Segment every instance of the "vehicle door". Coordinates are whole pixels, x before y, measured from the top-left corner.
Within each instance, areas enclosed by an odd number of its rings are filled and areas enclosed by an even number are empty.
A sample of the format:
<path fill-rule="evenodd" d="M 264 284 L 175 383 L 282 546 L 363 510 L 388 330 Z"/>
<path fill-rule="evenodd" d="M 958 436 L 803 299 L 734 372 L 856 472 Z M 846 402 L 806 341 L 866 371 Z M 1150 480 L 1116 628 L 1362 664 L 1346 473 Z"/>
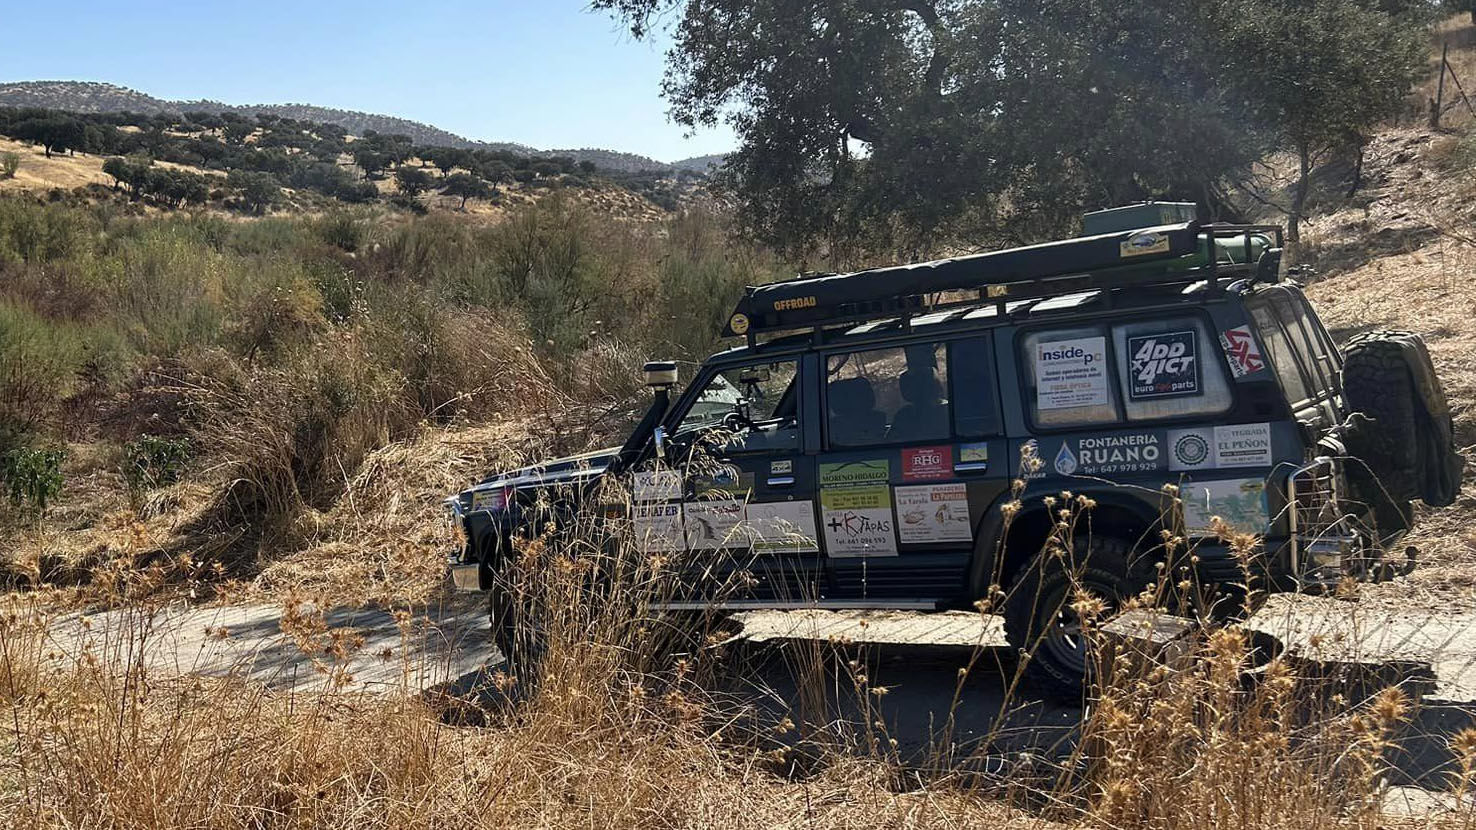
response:
<path fill-rule="evenodd" d="M 820 535 L 837 598 L 895 603 L 913 600 L 925 605 L 936 599 L 958 599 L 964 588 L 978 521 L 984 508 L 1009 486 L 1005 465 L 990 462 L 1004 457 L 992 342 L 986 333 L 950 340 L 923 340 L 899 345 L 830 352 L 824 355 L 824 431 L 817 472 L 820 495 Z"/>
<path fill-rule="evenodd" d="M 803 601 L 823 595 L 825 575 L 819 553 L 814 500 L 815 478 L 814 458 L 804 452 L 805 387 L 799 357 L 785 357 L 712 369 L 697 378 L 702 389 L 671 429 L 672 445 L 681 455 L 672 461 L 682 475 L 681 520 L 684 546 L 694 567 L 729 600 Z"/>

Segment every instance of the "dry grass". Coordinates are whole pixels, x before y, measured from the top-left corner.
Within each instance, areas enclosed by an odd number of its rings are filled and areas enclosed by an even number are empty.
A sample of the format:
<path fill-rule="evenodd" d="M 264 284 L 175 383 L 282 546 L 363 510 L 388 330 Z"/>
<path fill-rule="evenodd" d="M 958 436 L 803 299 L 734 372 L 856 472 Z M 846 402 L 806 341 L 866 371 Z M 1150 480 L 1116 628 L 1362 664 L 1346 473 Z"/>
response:
<path fill-rule="evenodd" d="M 466 827 L 933 827 L 1372 828 L 1386 826 L 1379 810 L 1384 751 L 1391 733 L 1409 716 L 1408 700 L 1390 691 L 1357 708 L 1322 706 L 1315 681 L 1297 677 L 1290 665 L 1275 661 L 1248 687 L 1250 654 L 1245 636 L 1235 628 L 1208 632 L 1188 655 L 1164 663 L 1153 651 L 1117 655 L 1076 757 L 1056 779 L 988 785 L 933 763 L 923 778 L 896 764 L 884 728 L 863 721 L 830 723 L 826 731 L 851 738 L 810 745 L 803 774 L 791 778 L 785 751 L 770 748 L 791 726 L 768 738 L 721 714 L 702 681 L 715 667 L 701 654 L 671 654 L 657 644 L 648 605 L 672 589 L 676 562 L 636 554 L 622 539 L 601 537 L 594 518 L 580 516 L 568 530 L 528 542 L 513 587 L 540 616 L 547 652 L 535 675 L 494 678 L 486 696 L 449 708 L 409 687 L 375 699 L 347 693 L 332 682 L 324 693 L 271 693 L 235 677 L 212 679 L 158 675 L 150 666 L 161 568 L 119 571 L 114 602 L 128 611 L 88 630 L 81 653 L 61 659 L 49 643 L 46 604 L 11 599 L 0 622 L 0 822 L 19 827 L 259 828 Z M 320 660 L 330 678 L 357 645 L 352 631 L 327 629 L 322 617 L 310 612 L 284 616 L 283 631 Z M 860 664 L 839 665 L 842 682 L 863 702 L 877 695 Z M 829 677 L 830 648 L 797 658 L 800 676 Z M 1057 545 L 1069 545 L 1074 519 L 1064 522 Z M 799 697 L 835 695 L 836 689 L 800 689 Z M 1446 816 L 1452 827 L 1470 827 L 1469 816 Z M 494 689 L 520 689 L 511 704 Z M 460 725 L 472 713 L 481 725 Z"/>

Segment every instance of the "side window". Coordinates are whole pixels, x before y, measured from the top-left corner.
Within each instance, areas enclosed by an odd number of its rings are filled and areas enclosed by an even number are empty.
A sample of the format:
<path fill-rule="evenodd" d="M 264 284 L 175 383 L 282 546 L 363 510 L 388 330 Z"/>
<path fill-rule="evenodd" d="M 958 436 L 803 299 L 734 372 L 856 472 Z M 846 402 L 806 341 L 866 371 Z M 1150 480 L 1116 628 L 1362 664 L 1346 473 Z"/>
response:
<path fill-rule="evenodd" d="M 901 347 L 834 355 L 827 357 L 826 396 L 828 446 L 835 448 L 867 446 L 888 443 L 908 443 L 947 439 L 950 434 L 950 407 L 947 398 L 948 368 L 945 350 L 941 344 L 925 343 Z"/>
<path fill-rule="evenodd" d="M 798 406 L 796 377 L 798 364 L 792 359 L 725 370 L 710 377 L 674 432 L 675 435 L 686 435 L 713 428 L 726 428 L 733 432 L 726 449 L 735 452 L 792 449 L 799 447 Z"/>
<path fill-rule="evenodd" d="M 949 364 L 952 368 L 952 402 L 956 435 L 965 438 L 979 438 L 997 436 L 1001 431 L 992 341 L 986 335 L 953 342 L 950 347 Z"/>
<path fill-rule="evenodd" d="M 1305 299 L 1289 293 L 1278 292 L 1272 305 L 1289 336 L 1291 344 L 1314 387 L 1311 391 L 1316 395 L 1332 390 L 1333 386 L 1330 359 L 1331 352 L 1324 346 L 1316 329 L 1316 322 L 1308 318 Z"/>
<path fill-rule="evenodd" d="M 1204 322 L 1195 316 L 1139 321 L 1112 326 L 1120 390 L 1128 419 L 1134 421 L 1220 413 L 1229 409 L 1233 401 L 1232 391 L 1219 356 L 1218 344 L 1210 338 Z"/>
<path fill-rule="evenodd" d="M 1309 399 L 1309 387 L 1303 375 L 1290 340 L 1268 304 L 1263 302 L 1254 304 L 1250 308 L 1260 339 L 1265 346 L 1273 368 L 1280 381 L 1287 398 L 1293 405 Z"/>
<path fill-rule="evenodd" d="M 1023 337 L 1021 353 L 1035 424 L 1046 427 L 1063 427 L 1111 423 L 1121 420 L 1107 357 L 1107 331 L 1102 325 L 1031 333 Z"/>

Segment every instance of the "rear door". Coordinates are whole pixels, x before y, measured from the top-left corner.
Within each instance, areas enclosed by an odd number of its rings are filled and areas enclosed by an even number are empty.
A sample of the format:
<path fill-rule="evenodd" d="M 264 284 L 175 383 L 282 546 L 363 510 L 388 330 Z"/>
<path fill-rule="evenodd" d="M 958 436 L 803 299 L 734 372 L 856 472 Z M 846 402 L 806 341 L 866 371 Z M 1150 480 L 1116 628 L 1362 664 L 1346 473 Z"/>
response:
<path fill-rule="evenodd" d="M 992 344 L 986 333 L 964 338 L 929 340 L 823 354 L 823 445 L 818 461 L 820 535 L 836 599 L 895 603 L 960 598 L 981 510 L 970 505 L 988 504 L 1009 485 L 1002 465 L 990 461 L 1004 457 Z"/>

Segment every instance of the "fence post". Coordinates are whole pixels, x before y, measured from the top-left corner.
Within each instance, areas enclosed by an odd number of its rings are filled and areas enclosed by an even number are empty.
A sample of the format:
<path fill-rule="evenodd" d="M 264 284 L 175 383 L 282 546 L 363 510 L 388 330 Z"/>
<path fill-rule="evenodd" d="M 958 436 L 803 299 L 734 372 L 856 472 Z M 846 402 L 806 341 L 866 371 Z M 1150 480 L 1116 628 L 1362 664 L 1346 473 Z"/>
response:
<path fill-rule="evenodd" d="M 1437 84 L 1437 96 L 1431 103 L 1429 127 L 1432 131 L 1439 129 L 1443 105 L 1443 93 L 1448 63 L 1447 59 L 1449 46 L 1448 39 L 1443 47 L 1439 78 Z"/>

